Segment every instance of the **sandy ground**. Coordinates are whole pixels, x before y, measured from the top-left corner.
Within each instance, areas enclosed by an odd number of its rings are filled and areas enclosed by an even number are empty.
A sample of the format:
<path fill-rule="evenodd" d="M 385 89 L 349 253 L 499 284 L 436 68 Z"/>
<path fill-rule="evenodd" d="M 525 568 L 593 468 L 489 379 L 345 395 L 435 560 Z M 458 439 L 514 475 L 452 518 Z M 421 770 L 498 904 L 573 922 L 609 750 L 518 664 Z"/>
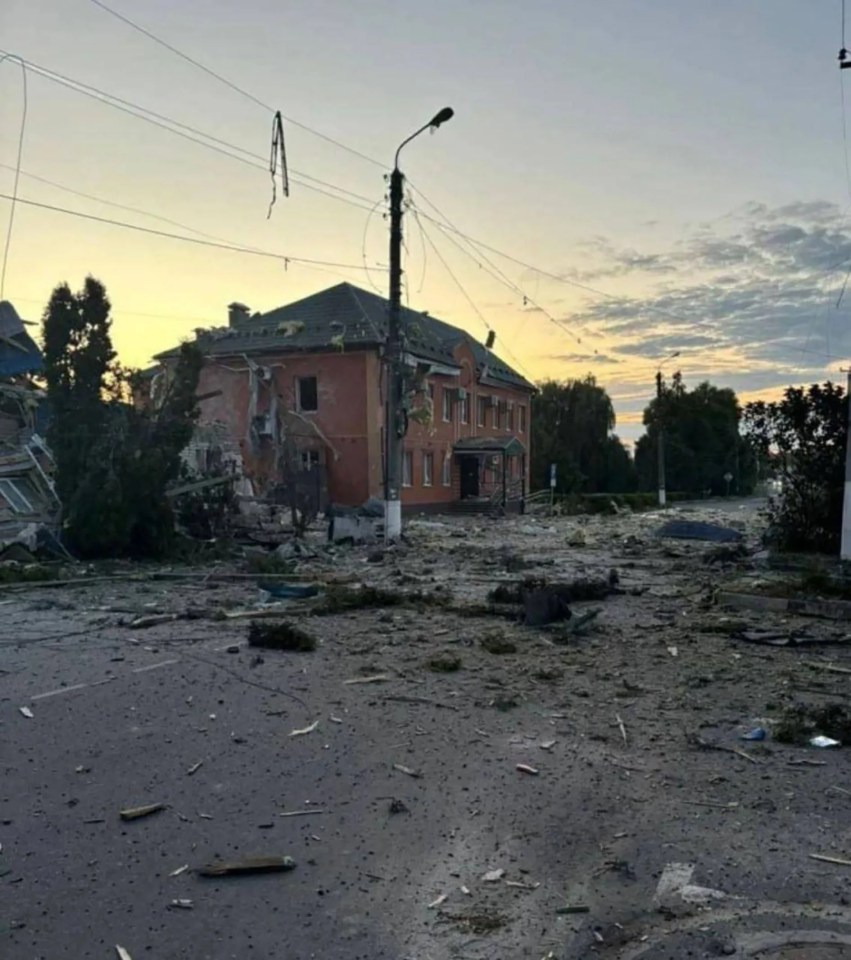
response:
<path fill-rule="evenodd" d="M 812 667 L 811 662 L 851 667 L 851 651 L 841 647 L 775 648 L 743 643 L 729 636 L 735 625 L 801 626 L 796 619 L 725 611 L 712 603 L 718 585 L 755 573 L 750 566 L 707 565 L 703 542 L 657 540 L 658 514 L 604 518 L 443 519 L 411 522 L 408 544 L 372 564 L 366 547 L 344 548 L 303 565 L 303 574 L 342 575 L 394 589 L 450 592 L 456 604 L 481 603 L 496 580 L 532 574 L 560 580 L 619 572 L 621 593 L 588 607 L 603 607 L 592 630 L 560 646 L 548 632 L 497 617 L 470 617 L 429 605 L 366 609 L 335 616 L 291 616 L 320 640 L 313 653 L 249 649 L 246 620 L 219 620 L 208 614 L 257 608 L 259 592 L 253 581 L 223 584 L 205 578 L 217 565 L 184 582 L 107 581 L 69 588 L 35 587 L 0 593 L 0 955 L 6 960 L 72 960 L 115 957 L 120 944 L 132 959 L 317 958 L 380 960 L 631 958 L 851 956 L 851 866 L 814 860 L 813 853 L 851 861 L 851 781 L 847 751 L 744 742 L 739 735 L 792 701 L 847 700 L 848 676 Z M 193 871 L 211 860 L 287 854 L 297 861 L 292 872 L 207 880 Z M 736 523 L 756 542 L 758 504 L 734 504 L 679 512 L 682 517 Z M 205 611 L 204 618 L 130 628 L 139 613 Z M 163 802 L 167 809 L 131 822 L 120 821 L 119 809 Z M 444 655 L 462 659 L 456 673 L 433 672 L 427 661 Z M 517 652 L 495 656 L 480 641 L 495 637 L 514 642 Z M 836 635 L 837 623 L 808 620 L 811 634 Z"/>

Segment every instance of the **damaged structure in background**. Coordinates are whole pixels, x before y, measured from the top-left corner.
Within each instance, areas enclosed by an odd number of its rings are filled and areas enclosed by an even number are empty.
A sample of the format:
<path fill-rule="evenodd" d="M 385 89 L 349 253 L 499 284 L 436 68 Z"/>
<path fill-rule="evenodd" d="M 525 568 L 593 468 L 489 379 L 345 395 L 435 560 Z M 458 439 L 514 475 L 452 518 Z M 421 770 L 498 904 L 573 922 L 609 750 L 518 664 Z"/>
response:
<path fill-rule="evenodd" d="M 37 345 L 27 332 L 24 323 L 10 301 L 0 301 L 0 558 L 10 553 L 13 544 L 19 544 L 31 552 L 43 547 L 55 552 L 59 549 L 57 537 L 61 520 L 61 508 L 52 479 L 53 462 L 51 454 L 42 438 L 47 419 L 46 396 L 33 380 L 43 369 L 42 355 Z"/>
<path fill-rule="evenodd" d="M 387 333 L 388 301 L 345 282 L 261 315 L 240 303 L 229 304 L 227 326 L 196 330 L 195 343 L 205 356 L 199 384 L 199 441 L 189 449 L 203 446 L 201 431 L 215 430 L 223 453 L 232 458 L 242 521 L 254 525 L 254 540 L 270 542 L 291 528 L 296 532 L 323 510 L 341 518 L 334 533 L 355 537 L 342 517 L 356 517 L 358 528 L 375 526 L 370 507 L 384 496 L 384 350 Z M 530 399 L 536 387 L 496 356 L 492 337 L 483 345 L 463 330 L 428 314 L 404 309 L 407 338 L 404 355 L 412 390 L 405 403 L 408 429 L 404 442 L 403 511 L 522 512 L 529 487 Z M 149 373 L 150 396 L 153 400 L 177 355 L 176 348 L 157 355 L 160 366 Z"/>

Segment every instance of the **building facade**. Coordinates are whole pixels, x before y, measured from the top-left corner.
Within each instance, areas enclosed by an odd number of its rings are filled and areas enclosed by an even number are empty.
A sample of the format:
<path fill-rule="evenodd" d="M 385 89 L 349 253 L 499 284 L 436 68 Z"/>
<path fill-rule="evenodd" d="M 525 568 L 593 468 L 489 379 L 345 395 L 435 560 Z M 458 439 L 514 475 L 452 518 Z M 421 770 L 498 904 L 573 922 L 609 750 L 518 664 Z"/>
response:
<path fill-rule="evenodd" d="M 386 299 L 345 283 L 267 313 L 252 315 L 242 303 L 230 305 L 228 327 L 196 331 L 196 343 L 205 357 L 198 392 L 201 399 L 200 429 L 226 438 L 231 455 L 238 451 L 244 478 L 260 498 L 284 484 L 315 479 L 321 500 L 356 506 L 370 497 L 383 498 L 384 466 L 384 348 L 388 307 Z M 402 316 L 407 333 L 405 360 L 412 385 L 404 445 L 403 508 L 441 510 L 460 500 L 494 500 L 509 505 L 521 502 L 528 489 L 531 384 L 463 330 L 424 314 L 405 309 Z M 151 379 L 152 402 L 165 385 L 177 350 L 159 355 L 160 369 Z"/>

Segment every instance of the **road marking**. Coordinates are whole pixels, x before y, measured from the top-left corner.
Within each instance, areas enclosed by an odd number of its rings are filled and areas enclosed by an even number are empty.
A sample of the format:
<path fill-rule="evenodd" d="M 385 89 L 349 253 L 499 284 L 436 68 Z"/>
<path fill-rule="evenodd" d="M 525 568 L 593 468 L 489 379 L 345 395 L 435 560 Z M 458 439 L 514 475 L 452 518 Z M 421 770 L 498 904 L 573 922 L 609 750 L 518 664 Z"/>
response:
<path fill-rule="evenodd" d="M 157 669 L 166 666 L 178 663 L 180 659 L 172 659 L 164 661 L 158 663 L 133 669 L 132 672 L 137 673 L 145 672 Z"/>
<path fill-rule="evenodd" d="M 30 701 L 35 701 L 78 690 L 83 689 L 90 685 L 87 683 L 79 683 L 71 686 L 60 688 L 47 692 L 32 696 Z"/>

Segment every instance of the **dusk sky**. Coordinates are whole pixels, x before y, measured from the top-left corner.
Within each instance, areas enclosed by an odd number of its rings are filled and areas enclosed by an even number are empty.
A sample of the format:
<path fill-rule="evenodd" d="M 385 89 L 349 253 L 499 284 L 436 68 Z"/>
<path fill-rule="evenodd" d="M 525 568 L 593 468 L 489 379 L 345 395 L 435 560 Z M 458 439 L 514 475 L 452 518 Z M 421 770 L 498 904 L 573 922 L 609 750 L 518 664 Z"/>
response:
<path fill-rule="evenodd" d="M 200 235 L 293 258 L 292 262 L 184 243 L 21 204 L 16 208 L 4 292 L 26 318 L 38 321 L 53 286 L 66 279 L 76 290 L 89 272 L 105 282 L 114 307 L 114 339 L 124 362 L 141 365 L 200 326 L 224 324 L 231 300 L 264 312 L 344 279 L 387 295 L 387 243 L 383 178 L 399 142 L 447 104 L 457 115 L 433 136 L 424 135 L 402 153 L 412 204 L 406 217 L 406 301 L 484 338 L 487 324 L 497 332 L 497 352 L 534 379 L 595 375 L 615 399 L 620 435 L 634 441 L 660 358 L 678 349 L 685 379 L 735 387 L 743 401 L 790 384 L 836 376 L 851 354 L 851 292 L 835 307 L 851 262 L 851 180 L 843 134 L 842 82 L 851 111 L 851 71 L 839 72 L 840 0 L 531 0 L 523 4 L 501 0 L 311 0 L 205 0 L 107 0 L 110 7 L 230 80 L 266 106 L 239 94 L 87 0 L 1 0 L 1 50 L 218 138 L 249 162 L 234 160 L 29 71 L 19 198 L 188 236 Z M 23 104 L 21 66 L 7 58 L 0 66 L 0 194 L 12 194 Z M 267 106 L 347 147 L 350 152 L 285 119 L 292 195 L 278 198 L 269 220 L 271 113 Z M 4 243 L 11 203 L 0 199 L 0 226 Z M 342 264 L 332 267 L 299 264 L 295 257 Z"/>

